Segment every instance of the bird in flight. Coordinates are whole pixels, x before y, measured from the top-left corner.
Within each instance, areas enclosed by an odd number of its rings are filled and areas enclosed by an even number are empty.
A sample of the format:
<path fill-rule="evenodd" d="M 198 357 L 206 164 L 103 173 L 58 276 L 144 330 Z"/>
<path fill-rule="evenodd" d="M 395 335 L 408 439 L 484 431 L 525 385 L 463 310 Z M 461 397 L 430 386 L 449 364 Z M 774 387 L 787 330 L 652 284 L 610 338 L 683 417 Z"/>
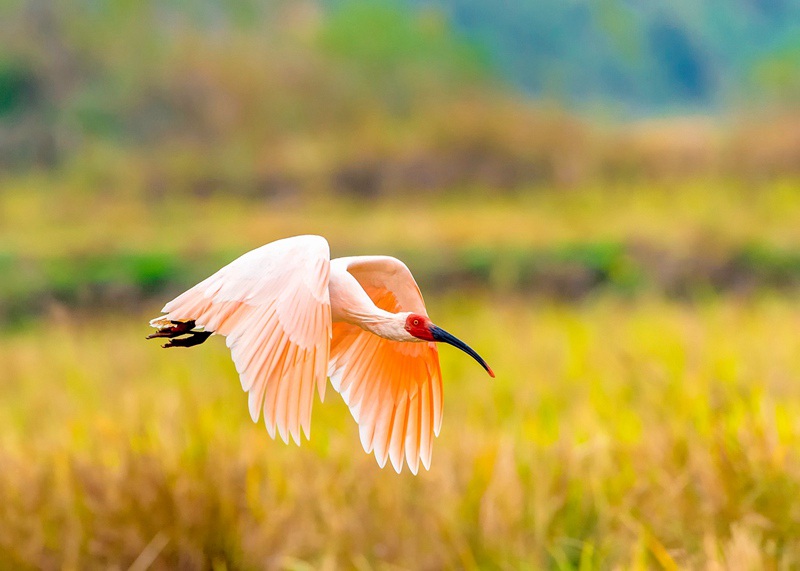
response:
<path fill-rule="evenodd" d="M 403 457 L 412 472 L 417 473 L 420 461 L 429 470 L 433 438 L 439 434 L 442 417 L 442 382 L 436 341 L 451 344 L 473 357 L 494 378 L 494 372 L 472 348 L 430 321 L 420 290 L 405 263 L 389 256 L 361 256 L 330 259 L 329 245 L 323 237 L 308 235 L 278 240 L 248 252 L 163 306 L 162 315 L 149 322 L 157 331 L 148 338 L 169 338 L 163 348 L 197 346 L 213 334 L 224 335 L 244 390 L 248 392 L 249 410 L 254 423 L 262 412 L 269 435 L 300 444 L 300 429 L 309 437 L 314 386 L 323 400 L 327 376 L 345 401 L 359 426 L 361 443 L 367 453 L 373 452 L 381 468 L 389 459 L 398 473 L 403 469 Z"/>

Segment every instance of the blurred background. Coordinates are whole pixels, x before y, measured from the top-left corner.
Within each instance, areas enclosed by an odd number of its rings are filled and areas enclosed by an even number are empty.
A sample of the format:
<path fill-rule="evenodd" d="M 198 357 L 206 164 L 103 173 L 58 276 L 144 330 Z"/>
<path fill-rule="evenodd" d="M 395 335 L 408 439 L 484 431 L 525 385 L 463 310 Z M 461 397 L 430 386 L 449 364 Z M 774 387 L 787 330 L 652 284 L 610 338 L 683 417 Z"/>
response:
<path fill-rule="evenodd" d="M 0 568 L 68 568 L 472 569 L 785 568 L 800 566 L 800 105 L 800 3 L 793 0 L 482 2 L 476 0 L 266 1 L 1 0 L 0 5 L 0 481 Z M 167 301 L 240 254 L 276 238 L 314 232 L 329 239 L 333 255 L 392 254 L 406 261 L 424 291 L 433 320 L 472 344 L 498 372 L 494 382 L 462 355 L 444 347 L 445 419 L 430 471 L 415 477 L 380 469 L 361 449 L 355 424 L 335 391 L 315 407 L 312 440 L 298 448 L 271 441 L 262 426 L 253 425 L 225 344 L 218 339 L 190 351 L 165 352 L 144 342 L 148 322 Z"/>

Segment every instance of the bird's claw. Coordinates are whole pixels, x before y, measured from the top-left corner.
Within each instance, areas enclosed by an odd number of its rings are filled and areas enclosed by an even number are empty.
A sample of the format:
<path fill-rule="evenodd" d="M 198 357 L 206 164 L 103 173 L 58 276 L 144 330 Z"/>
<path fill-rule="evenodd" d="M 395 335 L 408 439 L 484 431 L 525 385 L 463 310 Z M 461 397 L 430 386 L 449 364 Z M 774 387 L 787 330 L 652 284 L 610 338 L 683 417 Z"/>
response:
<path fill-rule="evenodd" d="M 201 331 L 203 332 L 191 332 L 189 336 L 186 337 L 174 338 L 162 345 L 162 348 L 181 347 L 190 347 L 198 345 L 206 341 L 212 334 L 212 332 Z"/>

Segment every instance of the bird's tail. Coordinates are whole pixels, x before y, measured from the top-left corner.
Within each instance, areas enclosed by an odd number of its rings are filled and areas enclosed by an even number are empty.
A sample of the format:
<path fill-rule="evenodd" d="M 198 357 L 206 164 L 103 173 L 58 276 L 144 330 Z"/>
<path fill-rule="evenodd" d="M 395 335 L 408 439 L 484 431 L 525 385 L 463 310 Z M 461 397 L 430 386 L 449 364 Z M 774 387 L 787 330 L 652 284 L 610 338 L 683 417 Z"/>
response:
<path fill-rule="evenodd" d="M 206 330 L 202 325 L 196 325 L 194 319 L 171 319 L 168 314 L 155 317 L 149 321 L 149 325 L 154 328 L 161 330 L 162 329 L 178 327 L 201 330 Z"/>
<path fill-rule="evenodd" d="M 163 329 L 168 327 L 172 327 L 174 325 L 167 315 L 162 315 L 157 317 L 150 320 L 149 323 L 150 326 L 157 329 Z"/>

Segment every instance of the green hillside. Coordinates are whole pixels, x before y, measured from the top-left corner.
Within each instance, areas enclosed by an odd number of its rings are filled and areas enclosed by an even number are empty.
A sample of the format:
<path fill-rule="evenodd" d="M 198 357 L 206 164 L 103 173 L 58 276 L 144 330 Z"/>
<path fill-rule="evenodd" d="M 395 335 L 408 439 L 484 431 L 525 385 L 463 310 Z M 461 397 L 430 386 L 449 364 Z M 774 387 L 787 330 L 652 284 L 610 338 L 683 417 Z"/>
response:
<path fill-rule="evenodd" d="M 501 7 L 479 0 L 411 0 L 413 6 L 435 6 L 447 13 L 457 29 L 489 52 L 493 64 L 509 81 L 527 92 L 569 101 L 578 106 L 601 103 L 613 108 L 641 113 L 663 110 L 720 108 L 730 104 L 757 104 L 797 101 L 800 87 L 800 3 L 786 0 L 650 0 L 643 2 L 628 0 L 574 1 L 570 2 L 511 0 Z"/>

